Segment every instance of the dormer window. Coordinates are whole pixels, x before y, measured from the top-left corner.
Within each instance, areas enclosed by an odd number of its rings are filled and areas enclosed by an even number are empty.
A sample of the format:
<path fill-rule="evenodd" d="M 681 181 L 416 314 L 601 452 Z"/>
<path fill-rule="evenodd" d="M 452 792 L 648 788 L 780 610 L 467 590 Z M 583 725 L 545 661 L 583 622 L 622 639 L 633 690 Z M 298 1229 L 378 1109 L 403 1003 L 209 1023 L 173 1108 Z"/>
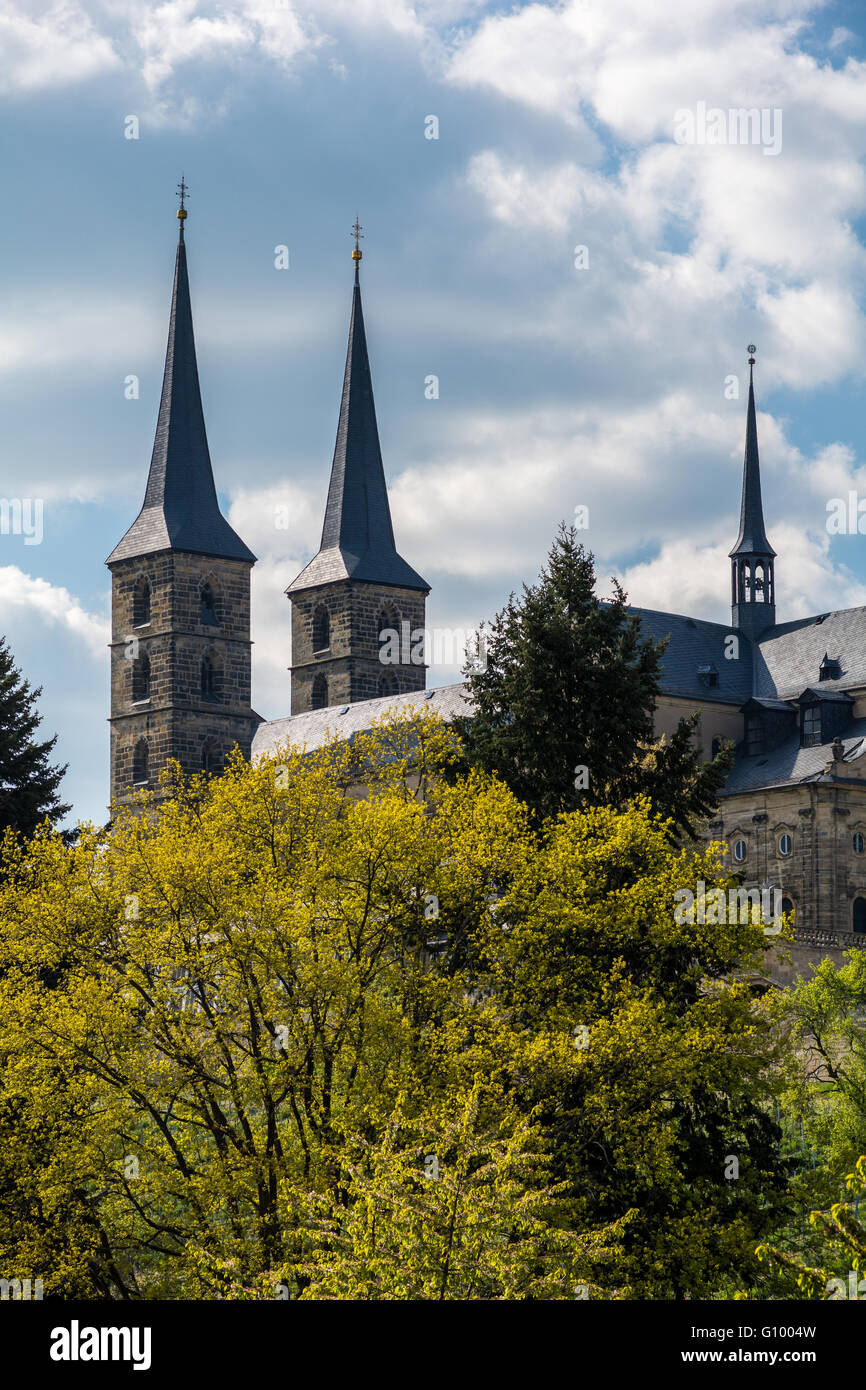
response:
<path fill-rule="evenodd" d="M 822 741 L 822 731 L 821 706 L 817 703 L 804 708 L 802 718 L 802 743 L 803 747 L 820 745 Z"/>
<path fill-rule="evenodd" d="M 762 717 L 758 714 L 751 714 L 746 721 L 746 750 L 747 756 L 754 756 L 764 751 L 764 726 Z"/>
<path fill-rule="evenodd" d="M 701 684 L 708 688 L 717 688 L 719 684 L 719 674 L 717 668 L 711 664 L 699 666 L 697 669 L 698 678 Z"/>
<path fill-rule="evenodd" d="M 841 733 L 852 717 L 853 699 L 846 692 L 831 691 L 819 692 L 813 688 L 809 688 L 797 699 L 801 712 L 801 744 L 805 747 L 828 744 Z"/>
<path fill-rule="evenodd" d="M 740 709 L 744 716 L 744 750 L 747 756 L 769 753 L 796 734 L 796 722 L 797 706 L 791 702 L 776 699 L 753 697 Z"/>
<path fill-rule="evenodd" d="M 826 652 L 819 668 L 819 681 L 834 680 L 838 680 L 841 676 L 841 669 L 840 662 L 836 659 L 831 659 Z"/>

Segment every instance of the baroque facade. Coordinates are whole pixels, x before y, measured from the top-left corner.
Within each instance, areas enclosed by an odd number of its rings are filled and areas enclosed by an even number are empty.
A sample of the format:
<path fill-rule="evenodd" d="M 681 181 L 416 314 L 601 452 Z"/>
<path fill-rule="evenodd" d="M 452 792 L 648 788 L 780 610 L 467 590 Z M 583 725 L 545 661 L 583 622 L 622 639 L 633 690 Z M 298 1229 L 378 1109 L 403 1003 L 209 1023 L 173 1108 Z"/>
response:
<path fill-rule="evenodd" d="M 461 684 L 425 690 L 425 665 L 399 641 L 397 659 L 382 664 L 383 633 L 423 630 L 428 585 L 396 551 L 378 434 L 361 300 L 358 239 L 344 384 L 319 552 L 285 590 L 292 604 L 291 707 L 287 717 L 264 722 L 250 705 L 250 571 L 256 559 L 219 511 L 205 430 L 193 337 L 182 206 L 163 389 L 143 509 L 107 561 L 112 574 L 111 713 L 111 797 L 121 803 L 141 786 L 152 785 L 168 758 L 176 758 L 186 772 L 217 771 L 235 743 L 246 757 L 270 756 L 279 745 L 318 746 L 332 731 L 349 738 L 388 708 L 437 710 L 446 720 L 472 708 Z M 665 612 L 640 610 L 644 630 L 667 642 L 655 732 L 670 732 L 682 716 L 701 711 L 700 738 L 707 758 L 723 739 L 735 742 L 735 759 L 709 836 L 727 841 L 732 865 L 748 888 L 777 887 L 798 929 L 792 965 L 779 958 L 773 976 L 782 980 L 807 963 L 866 940 L 866 607 L 777 623 L 774 552 L 766 534 L 762 503 L 752 356 L 750 370 L 740 525 L 731 560 L 731 622 L 725 625 Z"/>

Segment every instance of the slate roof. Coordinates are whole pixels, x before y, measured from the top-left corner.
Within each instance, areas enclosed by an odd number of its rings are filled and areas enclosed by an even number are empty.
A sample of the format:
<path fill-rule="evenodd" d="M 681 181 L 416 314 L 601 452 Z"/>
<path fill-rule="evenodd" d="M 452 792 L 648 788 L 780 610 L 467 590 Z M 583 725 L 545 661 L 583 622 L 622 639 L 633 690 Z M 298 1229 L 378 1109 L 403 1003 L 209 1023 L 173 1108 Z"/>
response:
<path fill-rule="evenodd" d="M 198 377 L 183 227 L 181 223 L 172 295 L 169 331 L 159 415 L 144 502 L 139 515 L 105 563 L 111 563 L 168 549 L 255 562 L 256 558 L 220 513 L 208 448 Z"/>
<path fill-rule="evenodd" d="M 757 644 L 754 658 L 755 695 L 782 698 L 797 697 L 806 687 L 818 684 L 820 667 L 825 653 L 840 661 L 840 679 L 823 681 L 819 687 L 821 694 L 866 684 L 866 607 L 861 606 L 777 625 L 762 634 Z"/>
<path fill-rule="evenodd" d="M 378 433 L 357 266 L 357 261 L 343 388 L 324 524 L 319 552 L 285 591 L 289 594 L 350 578 L 429 592 L 430 587 L 396 551 Z"/>
<path fill-rule="evenodd" d="M 730 626 L 652 610 L 630 609 L 640 614 L 644 630 L 657 641 L 670 634 L 669 646 L 662 660 L 664 693 L 709 702 L 724 701 L 741 704 L 752 698 L 770 702 L 796 699 L 811 687 L 823 698 L 866 684 L 866 606 L 780 623 L 766 630 L 753 644 L 739 632 L 740 654 L 738 661 L 725 659 L 725 641 L 735 629 Z M 819 681 L 819 672 L 825 653 L 840 663 L 839 679 Z M 707 689 L 697 672 L 709 664 L 718 672 L 719 686 Z"/>
<path fill-rule="evenodd" d="M 771 710 L 792 709 L 790 702 L 812 686 L 822 698 L 839 699 L 846 685 L 866 684 L 866 607 L 832 614 L 816 627 L 814 617 L 774 627 L 753 646 L 740 633 L 740 659 L 725 659 L 725 640 L 732 634 L 731 626 L 653 610 L 629 610 L 640 614 L 644 631 L 655 640 L 670 639 L 662 661 L 662 693 L 702 703 L 726 703 L 741 707 L 751 701 Z M 424 691 L 354 703 L 342 717 L 334 707 L 261 724 L 254 739 L 254 752 L 263 752 L 288 737 L 295 744 L 309 739 L 311 748 L 325 741 L 325 729 L 351 734 L 369 727 L 369 721 L 387 708 L 409 706 L 424 701 Z M 437 688 L 431 706 L 447 719 L 472 708 L 463 697 L 463 684 Z M 842 679 L 817 683 L 817 674 L 825 649 L 841 658 Z M 782 766 L 789 744 L 784 744 L 766 757 L 774 761 L 761 766 L 762 775 Z M 718 686 L 707 686 L 697 672 L 709 666 L 718 673 Z M 806 763 L 822 764 L 830 754 L 804 748 Z M 758 760 L 749 757 L 743 764 L 753 768 Z M 792 780 L 800 778 L 799 764 Z M 734 788 L 733 772 L 727 787 Z M 765 785 L 762 777 L 753 785 Z"/>
<path fill-rule="evenodd" d="M 331 733 L 336 733 L 344 740 L 371 729 L 372 721 L 389 710 L 406 713 L 410 711 L 436 713 L 447 721 L 470 712 L 472 708 L 465 685 L 459 683 L 427 691 L 410 692 L 313 711 L 263 723 L 257 728 L 252 745 L 252 757 L 270 756 L 279 747 L 289 745 L 310 750 L 323 746 Z"/>
<path fill-rule="evenodd" d="M 750 361 L 750 376 L 740 524 L 739 536 L 729 556 L 752 554 L 764 557 L 772 557 L 776 555 L 767 538 L 763 516 L 753 376 L 753 368 Z"/>
<path fill-rule="evenodd" d="M 826 763 L 832 758 L 832 742 L 802 748 L 799 729 L 775 749 L 759 757 L 738 757 L 726 781 L 723 796 L 771 787 L 788 785 L 823 779 Z M 843 759 L 838 766 L 839 775 L 844 776 L 844 765 L 866 754 L 866 719 L 860 718 L 846 724 L 839 735 L 845 751 Z"/>
<path fill-rule="evenodd" d="M 752 695 L 751 659 L 751 643 L 740 634 L 740 655 L 738 661 L 725 658 L 725 642 L 732 632 L 731 626 L 648 609 L 629 609 L 640 614 L 644 633 L 657 641 L 669 636 L 668 647 L 662 659 L 662 686 L 665 694 L 699 700 L 703 703 L 723 702 L 741 705 Z M 718 686 L 710 686 L 700 679 L 699 668 L 711 666 L 718 674 Z"/>

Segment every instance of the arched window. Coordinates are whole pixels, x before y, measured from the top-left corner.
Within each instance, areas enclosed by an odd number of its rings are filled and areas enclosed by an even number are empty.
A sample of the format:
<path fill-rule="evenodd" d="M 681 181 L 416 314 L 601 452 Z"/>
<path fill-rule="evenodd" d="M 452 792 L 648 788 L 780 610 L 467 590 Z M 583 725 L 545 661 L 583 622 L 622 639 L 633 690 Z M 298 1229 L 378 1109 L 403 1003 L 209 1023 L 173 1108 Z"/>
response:
<path fill-rule="evenodd" d="M 221 698 L 221 672 L 220 668 L 211 655 L 205 655 L 201 662 L 200 675 L 200 693 L 202 699 L 211 702 L 218 702 Z"/>
<path fill-rule="evenodd" d="M 378 684 L 378 693 L 379 697 L 393 695 L 398 694 L 398 685 L 397 678 L 393 671 L 386 671 L 380 676 Z"/>
<path fill-rule="evenodd" d="M 384 665 L 392 665 L 399 664 L 401 660 L 401 646 L 402 634 L 400 613 L 392 605 L 387 605 L 380 610 L 376 622 L 375 644 L 380 662 Z"/>
<path fill-rule="evenodd" d="M 324 675 L 320 673 L 315 678 L 312 685 L 311 708 L 315 710 L 328 707 L 328 684 L 327 679 Z"/>
<path fill-rule="evenodd" d="M 151 673 L 149 656 L 145 653 L 141 653 L 132 661 L 132 702 L 139 702 L 150 698 Z"/>
<path fill-rule="evenodd" d="M 766 601 L 765 586 L 765 568 L 763 562 L 759 562 L 755 565 L 754 574 L 754 589 L 755 593 L 758 597 L 755 601 Z"/>
<path fill-rule="evenodd" d="M 854 899 L 853 910 L 853 932 L 860 934 L 866 933 L 866 898 L 858 897 Z"/>
<path fill-rule="evenodd" d="M 314 654 L 320 654 L 329 651 L 331 639 L 330 628 L 330 617 L 328 609 L 323 605 L 318 605 L 314 612 L 312 627 L 312 644 Z"/>
<path fill-rule="evenodd" d="M 142 737 L 135 744 L 133 756 L 133 782 L 137 785 L 146 784 L 149 780 L 149 747 L 147 739 Z"/>
<path fill-rule="evenodd" d="M 739 863 L 745 861 L 747 854 L 747 845 L 745 839 L 738 839 L 734 842 L 733 849 L 733 856 L 735 861 Z"/>
<path fill-rule="evenodd" d="M 221 771 L 222 759 L 217 741 L 213 738 L 207 738 L 202 746 L 201 767 L 202 771 L 209 775 L 214 775 Z"/>
<path fill-rule="evenodd" d="M 786 832 L 780 835 L 778 841 L 778 851 L 780 856 L 786 857 L 791 855 L 793 844 L 791 835 Z"/>
<path fill-rule="evenodd" d="M 149 581 L 143 577 L 137 580 L 133 589 L 133 625 L 137 627 L 146 625 L 151 622 L 151 590 Z"/>
<path fill-rule="evenodd" d="M 856 831 L 852 837 L 852 844 L 855 854 L 862 855 L 866 846 L 866 839 L 861 831 Z"/>
<path fill-rule="evenodd" d="M 782 914 L 787 917 L 788 917 L 795 912 L 795 907 L 793 901 L 790 897 L 784 896 L 782 899 L 781 908 Z"/>
<path fill-rule="evenodd" d="M 200 623 L 212 626 L 219 626 L 219 620 L 216 609 L 216 601 L 214 591 L 210 583 L 206 583 L 201 590 L 200 599 Z"/>

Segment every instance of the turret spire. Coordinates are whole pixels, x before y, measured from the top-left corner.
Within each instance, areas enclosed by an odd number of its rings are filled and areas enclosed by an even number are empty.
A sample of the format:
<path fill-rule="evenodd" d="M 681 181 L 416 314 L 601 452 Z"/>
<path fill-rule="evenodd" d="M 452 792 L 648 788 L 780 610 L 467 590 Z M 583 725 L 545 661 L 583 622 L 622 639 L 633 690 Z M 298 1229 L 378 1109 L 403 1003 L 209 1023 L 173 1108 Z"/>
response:
<path fill-rule="evenodd" d="M 319 552 L 285 592 L 291 593 L 348 578 L 429 592 L 429 586 L 396 552 L 378 433 L 359 282 L 361 227 L 357 219 L 353 227 L 355 278 L 343 388 L 324 524 Z"/>
<path fill-rule="evenodd" d="M 145 497 L 140 514 L 106 563 L 167 549 L 252 561 L 256 558 L 236 534 L 219 510 L 207 441 L 197 367 L 183 226 L 188 215 L 185 204 L 189 191 L 183 176 L 177 191 L 181 202 L 178 211 L 179 233 L 161 402 Z"/>
<path fill-rule="evenodd" d="M 756 637 L 775 622 L 774 561 L 776 554 L 767 538 L 763 515 L 753 374 L 756 347 L 752 344 L 748 345 L 750 374 L 739 536 L 730 554 L 732 562 L 732 623 L 751 637 Z"/>

